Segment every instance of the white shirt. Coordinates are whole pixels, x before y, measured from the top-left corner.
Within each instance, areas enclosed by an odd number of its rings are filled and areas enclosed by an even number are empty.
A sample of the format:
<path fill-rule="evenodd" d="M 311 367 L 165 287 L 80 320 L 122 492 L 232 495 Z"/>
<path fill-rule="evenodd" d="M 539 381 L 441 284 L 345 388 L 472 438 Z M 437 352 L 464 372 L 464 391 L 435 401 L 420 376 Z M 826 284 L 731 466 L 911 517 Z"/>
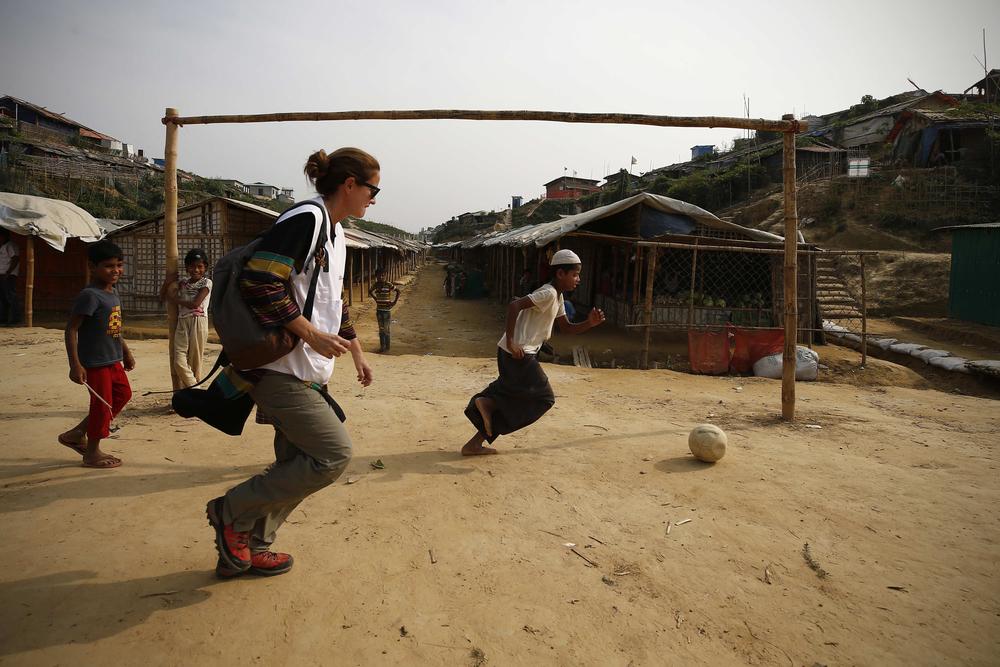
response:
<path fill-rule="evenodd" d="M 12 259 L 19 256 L 19 251 L 18 246 L 11 240 L 0 246 L 0 275 L 6 275 L 11 265 Z M 19 275 L 19 263 L 10 274 L 15 276 Z"/>
<path fill-rule="evenodd" d="M 558 317 L 565 315 L 564 298 L 551 284 L 545 284 L 527 296 L 534 305 L 519 312 L 514 329 L 514 341 L 521 346 L 526 354 L 536 354 L 542 345 L 551 335 L 553 324 Z M 506 331 L 497 345 L 509 353 Z"/>
<path fill-rule="evenodd" d="M 197 281 L 193 281 L 189 278 L 183 278 L 179 281 L 178 288 L 178 296 L 181 300 L 192 301 L 196 298 L 201 289 L 207 289 L 209 293 L 199 306 L 193 309 L 187 308 L 186 306 L 178 304 L 178 318 L 195 317 L 206 317 L 210 300 L 212 285 L 212 280 L 204 276 Z"/>
<path fill-rule="evenodd" d="M 346 244 L 342 226 L 338 221 L 334 226 L 332 239 L 328 233 L 326 252 L 329 262 L 329 271 L 321 271 L 318 278 L 311 321 L 312 325 L 323 332 L 337 334 L 340 330 L 343 304 L 342 299 L 343 281 L 346 262 Z M 322 356 L 303 342 L 287 355 L 262 367 L 282 373 L 289 374 L 308 382 L 314 382 L 322 385 L 328 382 L 334 370 L 334 359 Z M 303 273 L 293 272 L 290 280 L 295 301 L 304 309 L 313 273 L 314 261 L 311 253 Z M 314 213 L 316 218 L 311 245 L 314 249 L 324 219 L 320 210 L 310 206 L 305 209 Z M 323 207 L 322 196 L 313 199 Z M 275 224 L 281 224 L 284 218 L 279 218 Z M 294 213 L 301 213 L 302 209 L 296 209 Z"/>

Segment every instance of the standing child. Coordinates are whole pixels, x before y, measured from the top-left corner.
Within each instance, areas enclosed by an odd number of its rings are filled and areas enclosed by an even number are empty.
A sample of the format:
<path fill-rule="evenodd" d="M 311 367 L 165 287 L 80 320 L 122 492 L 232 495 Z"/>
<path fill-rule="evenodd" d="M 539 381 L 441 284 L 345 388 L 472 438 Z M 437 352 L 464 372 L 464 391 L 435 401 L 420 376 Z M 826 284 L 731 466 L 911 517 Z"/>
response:
<path fill-rule="evenodd" d="M 100 440 L 108 437 L 111 422 L 131 398 L 131 389 L 125 373 L 135 367 L 135 359 L 122 337 L 122 307 L 114 288 L 123 272 L 123 251 L 111 241 L 98 241 L 88 248 L 89 266 L 92 278 L 90 285 L 82 290 L 75 300 L 65 331 L 65 342 L 70 368 L 69 376 L 72 381 L 87 386 L 91 394 L 89 415 L 76 426 L 58 437 L 58 442 L 83 455 L 83 467 L 114 468 L 121 466 L 121 459 L 101 451 Z"/>
<path fill-rule="evenodd" d="M 400 291 L 394 284 L 385 280 L 386 270 L 382 267 L 378 267 L 375 273 L 376 282 L 370 289 L 369 294 L 376 302 L 376 315 L 378 324 L 380 343 L 380 354 L 390 350 L 390 333 L 391 311 L 399 299 Z"/>
<path fill-rule="evenodd" d="M 14 325 L 19 321 L 20 317 L 17 306 L 16 290 L 20 259 L 18 246 L 12 241 L 10 233 L 7 229 L 0 227 L 0 326 Z"/>
<path fill-rule="evenodd" d="M 547 378 L 537 359 L 537 351 L 551 335 L 553 323 L 558 323 L 561 333 L 580 334 L 601 323 L 605 320 L 603 312 L 595 308 L 591 310 L 586 320 L 575 324 L 568 321 L 564 307 L 563 292 L 573 291 L 580 282 L 581 260 L 573 251 L 563 249 L 554 253 L 550 262 L 552 280 L 531 293 L 514 301 L 508 306 L 505 333 L 498 343 L 497 360 L 500 377 L 469 401 L 465 414 L 478 431 L 460 450 L 463 456 L 496 454 L 498 450 L 483 446 L 484 441 L 491 443 L 500 435 L 509 434 L 533 423 L 552 407 L 555 397 Z"/>
<path fill-rule="evenodd" d="M 203 357 L 208 335 L 207 307 L 213 282 L 206 275 L 208 267 L 208 258 L 204 251 L 196 248 L 189 251 L 186 255 L 184 261 L 187 277 L 178 281 L 176 275 L 170 276 L 161 289 L 161 297 L 178 306 L 178 321 L 174 337 L 172 354 L 173 370 L 182 387 L 191 387 L 203 378 Z M 176 291 L 170 288 L 176 282 Z"/>

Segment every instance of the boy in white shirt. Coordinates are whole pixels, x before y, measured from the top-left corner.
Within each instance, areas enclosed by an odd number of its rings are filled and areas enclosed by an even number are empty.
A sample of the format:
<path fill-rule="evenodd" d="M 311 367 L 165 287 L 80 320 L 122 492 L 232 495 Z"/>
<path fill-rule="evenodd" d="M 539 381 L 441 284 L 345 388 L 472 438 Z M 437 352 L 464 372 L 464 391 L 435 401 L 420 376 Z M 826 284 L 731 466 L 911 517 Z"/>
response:
<path fill-rule="evenodd" d="M 593 308 L 585 321 L 575 324 L 568 322 L 564 306 L 563 292 L 573 291 L 580 282 L 581 260 L 573 251 L 563 249 L 554 253 L 550 262 L 553 280 L 531 293 L 514 301 L 508 306 L 505 333 L 498 343 L 497 357 L 499 378 L 471 399 L 464 413 L 478 431 L 461 449 L 462 456 L 497 454 L 497 449 L 482 446 L 484 442 L 493 443 L 498 436 L 511 433 L 532 424 L 554 405 L 554 394 L 536 356 L 541 346 L 551 335 L 553 323 L 558 323 L 561 333 L 580 334 L 604 322 L 605 318 L 601 310 Z"/>

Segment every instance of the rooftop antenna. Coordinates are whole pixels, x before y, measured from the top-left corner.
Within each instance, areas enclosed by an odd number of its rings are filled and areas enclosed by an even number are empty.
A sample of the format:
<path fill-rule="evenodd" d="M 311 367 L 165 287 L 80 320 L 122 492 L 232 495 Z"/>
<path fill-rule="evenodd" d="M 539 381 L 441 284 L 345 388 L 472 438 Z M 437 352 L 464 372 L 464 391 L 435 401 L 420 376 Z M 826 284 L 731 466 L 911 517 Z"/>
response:
<path fill-rule="evenodd" d="M 982 65 L 984 70 L 984 77 L 988 76 L 987 65 L 986 67 L 987 58 L 986 49 L 986 45 L 985 26 L 982 30 L 983 40 L 983 61 Z"/>
<path fill-rule="evenodd" d="M 915 83 L 912 79 L 908 77 L 907 80 L 910 84 L 914 86 L 914 88 L 918 90 L 918 91 L 922 91 L 923 89 Z"/>

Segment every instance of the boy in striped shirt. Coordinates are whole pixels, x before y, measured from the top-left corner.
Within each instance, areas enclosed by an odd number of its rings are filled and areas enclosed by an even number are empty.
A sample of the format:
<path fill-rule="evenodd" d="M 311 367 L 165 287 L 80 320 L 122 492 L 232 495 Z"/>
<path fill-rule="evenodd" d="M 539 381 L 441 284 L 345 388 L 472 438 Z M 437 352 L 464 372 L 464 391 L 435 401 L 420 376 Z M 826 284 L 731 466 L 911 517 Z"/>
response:
<path fill-rule="evenodd" d="M 380 347 L 379 352 L 384 353 L 390 349 L 390 333 L 391 311 L 399 299 L 400 291 L 394 284 L 385 280 L 386 270 L 382 267 L 378 267 L 375 273 L 376 281 L 369 291 L 369 295 L 376 301 L 376 315 L 379 329 Z"/>

